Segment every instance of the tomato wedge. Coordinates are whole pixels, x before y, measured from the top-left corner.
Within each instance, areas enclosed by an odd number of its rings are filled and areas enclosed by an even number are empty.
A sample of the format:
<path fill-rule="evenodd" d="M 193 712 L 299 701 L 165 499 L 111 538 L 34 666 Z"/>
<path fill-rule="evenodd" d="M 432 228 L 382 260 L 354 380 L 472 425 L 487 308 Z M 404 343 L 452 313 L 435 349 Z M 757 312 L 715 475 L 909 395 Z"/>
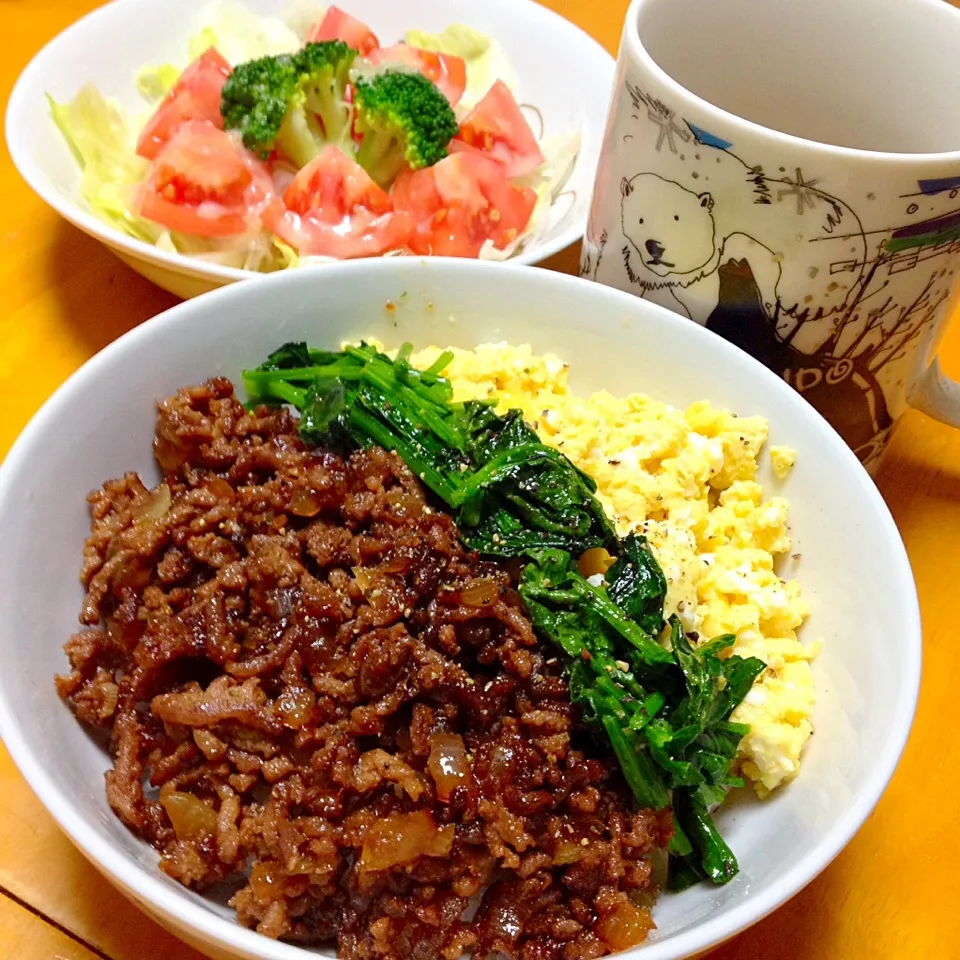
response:
<path fill-rule="evenodd" d="M 282 240 L 299 251 L 302 256 L 324 256 L 346 259 L 376 255 L 405 246 L 414 225 L 408 214 L 396 212 L 390 195 L 375 183 L 360 165 L 336 146 L 330 144 L 309 164 L 300 170 L 283 195 L 287 211 L 271 226 Z"/>
<path fill-rule="evenodd" d="M 379 47 L 379 40 L 367 25 L 336 6 L 330 6 L 321 20 L 312 26 L 308 32 L 306 42 L 320 42 L 332 40 L 340 40 L 359 52 L 360 56 L 367 56 Z"/>
<path fill-rule="evenodd" d="M 231 236 L 259 230 L 265 220 L 272 220 L 279 215 L 279 200 L 276 196 L 272 178 L 265 167 L 228 134 L 206 121 L 193 120 L 183 123 L 157 155 L 152 173 L 141 189 L 138 209 L 142 216 L 176 232 L 205 237 Z"/>
<path fill-rule="evenodd" d="M 467 78 L 466 61 L 458 56 L 425 50 L 405 43 L 399 43 L 390 47 L 382 47 L 367 56 L 374 64 L 394 63 L 401 64 L 419 71 L 436 85 L 444 94 L 452 106 L 456 106 L 462 97 L 466 87 Z"/>
<path fill-rule="evenodd" d="M 187 120 L 206 120 L 222 130 L 223 122 L 220 112 L 221 90 L 231 71 L 230 65 L 215 48 L 211 47 L 187 67 L 142 130 L 137 143 L 137 153 L 148 159 L 154 159 L 160 150 Z"/>
<path fill-rule="evenodd" d="M 490 153 L 479 148 L 471 145 L 455 137 L 448 146 L 448 154 L 467 154 L 492 160 L 496 160 Z"/>
<path fill-rule="evenodd" d="M 471 152 L 453 153 L 432 167 L 402 173 L 393 185 L 392 194 L 395 208 L 410 215 L 416 226 L 407 246 L 416 254 L 476 258 L 488 239 L 499 249 L 503 249 L 527 227 L 537 198 L 533 189 L 511 185 L 502 165 L 486 156 Z"/>
<path fill-rule="evenodd" d="M 458 138 L 467 144 L 485 152 L 504 165 L 508 177 L 512 179 L 527 175 L 544 163 L 544 158 L 534 134 L 522 113 L 510 89 L 499 79 L 462 122 Z"/>

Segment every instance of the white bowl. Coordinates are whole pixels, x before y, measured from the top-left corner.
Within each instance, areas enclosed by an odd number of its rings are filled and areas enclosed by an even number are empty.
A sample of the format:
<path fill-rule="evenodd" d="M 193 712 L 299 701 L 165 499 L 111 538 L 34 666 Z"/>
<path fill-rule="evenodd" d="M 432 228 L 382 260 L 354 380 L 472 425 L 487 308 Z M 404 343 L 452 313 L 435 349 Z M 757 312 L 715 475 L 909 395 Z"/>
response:
<path fill-rule="evenodd" d="M 86 364 L 48 401 L 13 447 L 0 473 L 0 683 L 0 734 L 27 780 L 72 840 L 104 874 L 168 928 L 210 955 L 265 960 L 303 960 L 305 952 L 239 927 L 228 910 L 184 889 L 157 871 L 154 851 L 127 831 L 107 807 L 102 777 L 109 761 L 56 695 L 52 676 L 66 666 L 61 646 L 75 628 L 82 594 L 76 577 L 89 524 L 85 495 L 131 468 L 157 483 L 151 448 L 157 399 L 216 374 L 234 377 L 286 340 L 300 339 L 335 349 L 345 337 L 376 336 L 389 345 L 438 343 L 465 346 L 503 338 L 572 360 L 573 386 L 579 390 L 643 391 L 680 406 L 703 397 L 742 415 L 761 413 L 770 420 L 770 443 L 791 443 L 799 452 L 797 466 L 781 490 L 790 502 L 792 529 L 801 558 L 796 571 L 813 611 L 801 635 L 825 640 L 814 668 L 818 685 L 815 730 L 800 778 L 764 803 L 745 798 L 720 812 L 720 826 L 740 860 L 741 873 L 724 888 L 703 887 L 661 897 L 654 914 L 658 929 L 648 944 L 629 953 L 641 960 L 676 960 L 713 946 L 766 915 L 811 880 L 848 842 L 875 805 L 899 760 L 913 717 L 920 675 L 921 633 L 914 581 L 899 534 L 875 486 L 842 440 L 803 399 L 748 355 L 695 324 L 629 294 L 559 274 L 508 265 L 411 259 L 354 262 L 237 285 L 172 309 L 123 336 Z"/>
<path fill-rule="evenodd" d="M 190 297 L 258 274 L 166 252 L 125 234 L 96 218 L 80 194 L 81 169 L 50 116 L 47 93 L 62 101 L 70 99 L 86 81 L 127 107 L 142 110 L 143 102 L 135 88 L 135 75 L 144 65 L 184 61 L 188 37 L 196 31 L 205 0 L 113 0 L 72 25 L 44 47 L 24 70 L 11 94 L 6 117 L 6 139 L 15 166 L 34 191 L 65 219 L 105 244 L 125 262 L 153 282 L 179 296 Z M 616 62 L 597 42 L 564 18 L 529 0 L 344 0 L 342 6 L 367 22 L 386 43 L 403 36 L 408 28 L 438 31 L 453 23 L 465 23 L 499 40 L 516 75 L 520 100 L 540 109 L 546 134 L 580 130 L 583 145 L 563 195 L 553 204 L 549 232 L 512 259 L 525 265 L 540 262 L 583 237 Z M 279 15 L 289 5 L 287 0 L 239 0 L 244 6 L 259 14 Z"/>

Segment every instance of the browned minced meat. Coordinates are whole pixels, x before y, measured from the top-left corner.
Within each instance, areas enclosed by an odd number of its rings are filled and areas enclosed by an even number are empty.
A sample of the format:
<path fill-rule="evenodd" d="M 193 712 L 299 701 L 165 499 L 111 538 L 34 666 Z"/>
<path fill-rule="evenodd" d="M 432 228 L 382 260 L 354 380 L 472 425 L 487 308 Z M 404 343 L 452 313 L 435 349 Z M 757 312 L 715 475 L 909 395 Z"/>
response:
<path fill-rule="evenodd" d="M 228 381 L 219 378 L 161 403 L 154 449 L 166 481 L 151 491 L 132 473 L 91 494 L 92 531 L 84 549 L 82 630 L 65 645 L 73 669 L 57 683 L 81 720 L 108 733 L 114 764 L 106 779 L 109 802 L 122 821 L 157 848 L 166 874 L 197 890 L 230 883 L 239 920 L 268 936 L 308 944 L 336 941 L 344 958 L 455 958 L 467 950 L 479 958 L 497 951 L 526 960 L 586 960 L 642 941 L 650 928 L 651 867 L 647 856 L 670 837 L 665 817 L 634 809 L 612 758 L 577 730 L 560 664 L 533 634 L 507 573 L 463 549 L 453 519 L 429 506 L 419 483 L 396 456 L 377 449 L 344 458 L 304 447 L 291 414 L 281 410 L 244 411 Z"/>

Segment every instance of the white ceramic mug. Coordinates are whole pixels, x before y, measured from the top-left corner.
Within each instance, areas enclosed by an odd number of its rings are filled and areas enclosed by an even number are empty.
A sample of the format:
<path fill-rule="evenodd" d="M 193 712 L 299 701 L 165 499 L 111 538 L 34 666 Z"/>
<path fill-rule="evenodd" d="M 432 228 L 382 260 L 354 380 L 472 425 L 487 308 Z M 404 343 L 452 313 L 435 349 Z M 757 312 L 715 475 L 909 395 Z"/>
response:
<path fill-rule="evenodd" d="M 760 359 L 802 393 L 835 427 L 871 470 L 900 416 L 909 405 L 960 427 L 960 385 L 944 377 L 935 358 L 960 271 L 960 11 L 939 0 L 633 0 L 628 12 L 581 265 L 581 275 L 649 298 L 704 324 Z"/>

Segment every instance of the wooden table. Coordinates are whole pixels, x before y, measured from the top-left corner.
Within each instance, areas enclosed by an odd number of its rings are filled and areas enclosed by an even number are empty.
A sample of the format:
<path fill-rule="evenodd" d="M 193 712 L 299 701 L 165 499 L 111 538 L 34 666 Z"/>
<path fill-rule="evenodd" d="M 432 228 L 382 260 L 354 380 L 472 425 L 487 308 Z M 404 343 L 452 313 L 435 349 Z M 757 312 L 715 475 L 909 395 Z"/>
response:
<path fill-rule="evenodd" d="M 905 539 L 917 578 L 924 620 L 924 679 L 915 726 L 902 763 L 876 811 L 853 842 L 821 876 L 782 909 L 712 955 L 715 960 L 897 960 L 960 957 L 960 911 L 956 904 L 956 859 L 960 846 L 960 749 L 955 731 L 960 673 L 956 611 L 960 573 L 960 433 L 910 411 L 905 417 L 878 482 Z M 148 284 L 92 241 L 56 217 L 18 178 L 5 147 L 0 155 L 0 385 L 0 456 L 48 395 L 87 358 L 129 328 L 174 304 L 174 298 Z M 200 960 L 197 953 L 179 943 L 123 899 L 72 847 L 37 801 L 0 745 L 0 960 L 93 960 Z M 0 27 L 5 55 L 0 60 L 0 102 L 5 102 L 15 77 L 43 43 L 95 5 L 94 0 L 0 0 Z M 627 0 L 548 0 L 547 4 L 578 23 L 615 53 Z M 946 371 L 960 378 L 960 321 L 947 337 L 942 354 Z M 575 272 L 578 252 L 572 247 L 547 264 L 552 269 Z"/>

